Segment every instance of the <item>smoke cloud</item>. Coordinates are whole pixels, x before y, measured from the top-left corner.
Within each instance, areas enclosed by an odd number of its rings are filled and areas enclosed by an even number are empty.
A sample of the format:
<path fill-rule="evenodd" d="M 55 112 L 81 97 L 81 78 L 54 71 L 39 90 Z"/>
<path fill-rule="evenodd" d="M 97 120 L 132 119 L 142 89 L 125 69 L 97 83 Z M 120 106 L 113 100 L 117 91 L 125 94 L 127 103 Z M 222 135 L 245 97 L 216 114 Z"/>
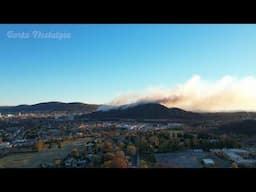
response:
<path fill-rule="evenodd" d="M 146 89 L 139 92 L 128 93 L 117 97 L 105 106 L 103 106 L 98 110 L 107 110 L 124 105 L 128 107 L 132 105 L 137 105 L 141 103 L 159 103 L 164 105 L 168 107 L 176 107 L 191 111 L 202 112 L 212 112 L 235 111 L 256 111 L 256 78 L 250 76 L 242 78 L 237 78 L 230 76 L 226 76 L 216 81 L 211 81 L 203 80 L 199 75 L 195 75 L 190 79 L 183 83 L 170 88 L 155 87 Z"/>

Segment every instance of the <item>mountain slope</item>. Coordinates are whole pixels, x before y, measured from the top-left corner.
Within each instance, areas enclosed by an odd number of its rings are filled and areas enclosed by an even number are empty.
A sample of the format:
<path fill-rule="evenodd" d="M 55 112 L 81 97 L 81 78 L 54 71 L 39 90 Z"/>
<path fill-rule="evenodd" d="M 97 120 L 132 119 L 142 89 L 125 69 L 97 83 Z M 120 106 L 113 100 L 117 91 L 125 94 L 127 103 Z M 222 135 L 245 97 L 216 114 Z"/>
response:
<path fill-rule="evenodd" d="M 86 112 L 86 113 L 95 111 L 99 106 L 100 105 L 95 105 L 80 103 L 72 103 L 52 102 L 48 102 L 46 103 L 40 103 L 32 105 L 24 105 L 14 106 L 0 107 L 0 113 L 17 113 L 21 112 L 26 113 L 47 112 L 67 111 L 68 112 Z"/>
<path fill-rule="evenodd" d="M 191 112 L 187 112 L 183 110 L 176 108 L 168 108 L 162 105 L 154 103 L 147 103 L 149 104 L 144 104 L 138 105 L 131 107 L 119 107 L 118 109 L 114 109 L 106 111 L 98 111 L 87 115 L 87 117 L 95 119 L 100 119 L 117 118 L 138 119 L 159 119 L 180 118 L 191 118 L 197 116 L 197 114 Z"/>

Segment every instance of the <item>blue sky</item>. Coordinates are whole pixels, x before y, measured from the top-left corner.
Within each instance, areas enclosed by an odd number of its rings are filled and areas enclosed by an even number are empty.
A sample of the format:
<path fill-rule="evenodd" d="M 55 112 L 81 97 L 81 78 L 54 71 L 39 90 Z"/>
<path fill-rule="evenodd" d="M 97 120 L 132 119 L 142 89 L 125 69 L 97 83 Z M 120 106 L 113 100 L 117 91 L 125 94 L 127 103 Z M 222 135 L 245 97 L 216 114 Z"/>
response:
<path fill-rule="evenodd" d="M 157 86 L 171 87 L 178 83 L 183 83 L 196 74 L 207 80 L 216 80 L 228 74 L 236 77 L 254 76 L 256 69 L 256 25 L 210 25 L 200 24 L 194 25 L 180 24 L 176 25 L 172 24 L 165 25 L 155 24 L 150 25 L 142 24 L 127 25 L 129 24 L 81 25 L 11 25 L 1 24 L 0 32 L 0 105 L 32 104 L 39 102 L 55 101 L 95 103 L 106 103 L 121 93 L 140 90 L 148 87 Z M 55 32 L 70 33 L 72 38 L 63 40 L 51 39 L 37 39 L 33 38 L 23 39 L 16 38 L 12 39 L 7 37 L 7 31 L 30 33 L 35 30 L 45 32 Z"/>

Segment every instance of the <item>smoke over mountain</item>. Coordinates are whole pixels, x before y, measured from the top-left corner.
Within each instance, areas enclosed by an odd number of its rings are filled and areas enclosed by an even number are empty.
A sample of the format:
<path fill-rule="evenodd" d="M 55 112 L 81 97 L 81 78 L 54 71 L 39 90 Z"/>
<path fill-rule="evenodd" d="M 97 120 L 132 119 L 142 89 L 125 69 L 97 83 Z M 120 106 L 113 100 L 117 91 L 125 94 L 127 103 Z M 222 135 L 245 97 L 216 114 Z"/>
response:
<path fill-rule="evenodd" d="M 130 104 L 135 105 L 142 103 L 159 103 L 164 105 L 168 107 L 178 107 L 186 110 L 195 111 L 208 112 L 231 111 L 256 111 L 256 78 L 250 76 L 242 78 L 237 78 L 230 76 L 226 76 L 216 81 L 209 81 L 201 79 L 201 76 L 195 75 L 189 80 L 182 84 L 179 84 L 171 88 L 158 88 L 158 87 L 146 89 L 139 92 L 130 93 L 122 95 L 116 98 L 105 106 L 103 106 L 98 110 L 108 110 L 117 107 L 121 105 L 126 105 L 128 108 Z"/>

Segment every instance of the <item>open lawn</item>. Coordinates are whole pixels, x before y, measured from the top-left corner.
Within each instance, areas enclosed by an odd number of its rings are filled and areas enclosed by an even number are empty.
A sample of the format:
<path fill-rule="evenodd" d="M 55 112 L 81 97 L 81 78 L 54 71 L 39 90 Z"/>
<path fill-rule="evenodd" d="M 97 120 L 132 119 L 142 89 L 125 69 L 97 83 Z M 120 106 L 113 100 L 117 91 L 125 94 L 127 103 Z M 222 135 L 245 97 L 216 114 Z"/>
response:
<path fill-rule="evenodd" d="M 52 162 L 56 159 L 62 159 L 75 148 L 78 149 L 82 147 L 90 138 L 82 138 L 84 139 L 79 139 L 75 141 L 66 141 L 63 143 L 63 147 L 60 149 L 55 146 L 50 149 L 45 148 L 43 151 L 39 152 L 29 153 L 25 153 L 13 154 L 0 158 L 0 168 L 37 168 L 39 167 L 41 163 Z"/>

